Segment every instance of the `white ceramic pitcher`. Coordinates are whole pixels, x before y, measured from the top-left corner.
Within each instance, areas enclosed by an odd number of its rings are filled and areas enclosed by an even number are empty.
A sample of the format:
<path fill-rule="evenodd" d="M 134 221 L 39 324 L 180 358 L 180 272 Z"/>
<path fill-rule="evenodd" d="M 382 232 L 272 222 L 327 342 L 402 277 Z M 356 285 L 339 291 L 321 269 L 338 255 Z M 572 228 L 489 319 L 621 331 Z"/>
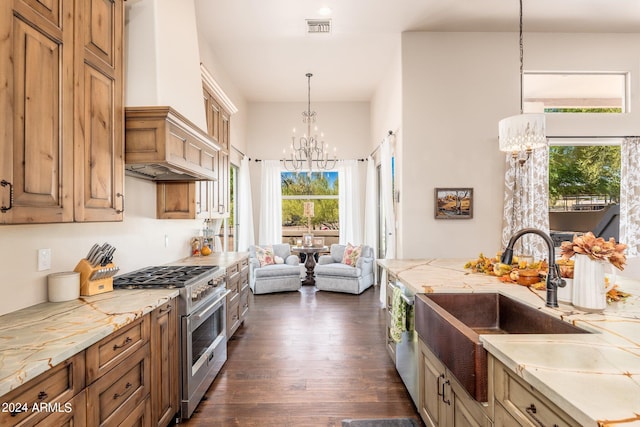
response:
<path fill-rule="evenodd" d="M 615 285 L 615 277 L 608 286 L 605 286 L 605 270 L 607 266 L 605 261 L 591 259 L 586 255 L 576 254 L 575 258 L 572 303 L 576 308 L 587 311 L 603 311 L 606 307 L 606 293 Z"/>

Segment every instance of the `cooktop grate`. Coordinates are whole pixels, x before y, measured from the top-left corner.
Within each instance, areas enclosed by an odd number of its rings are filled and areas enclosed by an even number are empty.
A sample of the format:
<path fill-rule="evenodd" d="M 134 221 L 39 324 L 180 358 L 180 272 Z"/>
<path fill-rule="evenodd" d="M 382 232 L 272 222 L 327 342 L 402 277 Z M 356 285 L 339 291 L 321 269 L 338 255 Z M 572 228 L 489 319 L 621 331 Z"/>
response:
<path fill-rule="evenodd" d="M 219 266 L 152 266 L 114 277 L 113 287 L 121 288 L 170 287 L 183 287 L 195 282 L 219 269 Z"/>

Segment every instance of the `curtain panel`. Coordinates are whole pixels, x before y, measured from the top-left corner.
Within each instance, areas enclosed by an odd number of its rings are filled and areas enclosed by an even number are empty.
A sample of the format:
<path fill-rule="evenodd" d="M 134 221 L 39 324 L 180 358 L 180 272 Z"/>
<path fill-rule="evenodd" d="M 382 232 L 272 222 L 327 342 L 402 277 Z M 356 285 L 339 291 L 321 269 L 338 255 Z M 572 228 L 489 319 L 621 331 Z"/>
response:
<path fill-rule="evenodd" d="M 548 175 L 549 148 L 545 147 L 533 151 L 527 161 L 521 162 L 510 154 L 505 155 L 505 170 L 502 238 L 502 249 L 506 248 L 509 240 L 513 234 L 524 228 L 536 228 L 549 234 Z M 531 235 L 525 235 L 517 242 L 515 254 L 533 255 L 535 259 L 545 259 L 549 257 L 547 245 L 539 236 Z"/>
<path fill-rule="evenodd" d="M 637 256 L 640 249 L 640 165 L 638 164 L 640 157 L 640 137 L 624 138 L 621 147 L 621 171 L 620 194 L 620 230 L 619 241 L 628 245 L 626 253 L 629 256 Z"/>
<path fill-rule="evenodd" d="M 263 160 L 261 172 L 261 198 L 259 228 L 259 237 L 258 244 L 265 245 L 278 243 L 282 243 L 282 202 L 281 179 L 281 173 L 282 169 L 279 160 Z"/>
<path fill-rule="evenodd" d="M 362 230 L 363 230 L 361 202 L 360 180 L 359 169 L 357 160 L 342 160 L 335 166 L 338 172 L 339 192 L 339 243 L 344 244 L 351 243 L 355 245 L 362 243 Z"/>
<path fill-rule="evenodd" d="M 248 251 L 249 246 L 254 245 L 255 241 L 252 200 L 250 176 L 249 158 L 245 155 L 241 160 L 238 172 L 237 218 L 238 224 L 236 224 L 237 228 L 238 251 Z"/>

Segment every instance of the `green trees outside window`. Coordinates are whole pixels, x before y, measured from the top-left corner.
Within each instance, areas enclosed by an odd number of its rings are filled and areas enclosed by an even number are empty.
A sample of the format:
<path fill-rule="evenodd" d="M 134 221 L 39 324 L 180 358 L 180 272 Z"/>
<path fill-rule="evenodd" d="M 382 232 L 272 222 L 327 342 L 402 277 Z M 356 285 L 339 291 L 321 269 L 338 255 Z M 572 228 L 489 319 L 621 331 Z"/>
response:
<path fill-rule="evenodd" d="M 304 203 L 310 201 L 314 203 L 314 215 L 311 219 L 311 225 L 313 230 L 338 230 L 338 212 L 339 206 L 338 197 L 339 191 L 338 172 L 314 172 L 310 174 L 306 172 L 282 172 L 281 177 L 282 203 L 282 212 L 283 228 L 306 228 L 308 224 L 308 218 L 304 216 Z"/>
<path fill-rule="evenodd" d="M 549 204 L 551 208 L 561 199 L 570 199 L 577 200 L 581 197 L 596 197 L 607 203 L 618 203 L 620 192 L 620 146 L 614 145 L 580 146 L 566 146 L 551 146 L 549 152 Z"/>

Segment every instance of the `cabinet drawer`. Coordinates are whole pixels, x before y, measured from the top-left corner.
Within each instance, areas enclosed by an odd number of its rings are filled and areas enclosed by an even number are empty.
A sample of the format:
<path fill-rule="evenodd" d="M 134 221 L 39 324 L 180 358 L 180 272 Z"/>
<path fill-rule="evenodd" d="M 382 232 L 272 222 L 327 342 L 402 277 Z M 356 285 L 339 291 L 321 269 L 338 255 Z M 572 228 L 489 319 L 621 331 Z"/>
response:
<path fill-rule="evenodd" d="M 87 415 L 88 425 L 95 426 L 107 426 L 118 425 L 132 413 L 136 407 L 148 397 L 150 389 L 149 383 L 150 379 L 150 371 L 149 344 L 147 343 L 118 365 L 95 382 L 89 386 L 87 394 L 88 403 Z"/>
<path fill-rule="evenodd" d="M 249 270 L 247 267 L 240 272 L 240 284 L 243 285 L 244 285 L 249 283 Z"/>
<path fill-rule="evenodd" d="M 241 291 L 239 304 L 240 316 L 241 322 L 245 318 L 249 310 L 250 305 L 249 304 L 249 294 L 250 294 L 248 285 L 247 287 L 246 285 Z"/>
<path fill-rule="evenodd" d="M 37 408 L 42 404 L 60 405 L 63 410 L 66 403 L 84 388 L 85 384 L 84 370 L 85 366 L 85 353 L 81 352 L 61 363 L 18 388 L 1 397 L 2 409 L 0 413 L 0 426 L 27 425 L 34 425 L 51 413 L 47 411 L 39 412 L 33 409 L 35 404 Z"/>
<path fill-rule="evenodd" d="M 515 376 L 503 365 L 495 360 L 495 398 L 507 411 L 513 417 L 517 419 L 521 426 L 537 426 L 541 425 L 562 427 L 575 426 L 580 426 L 575 421 L 550 401 L 543 396 L 534 388 Z"/>
<path fill-rule="evenodd" d="M 227 306 L 227 338 L 231 337 L 232 333 L 236 330 L 240 323 L 240 310 L 239 297 L 236 300 Z"/>
<path fill-rule="evenodd" d="M 48 426 L 64 427 L 85 426 L 87 422 L 86 417 L 86 393 L 83 391 L 61 406 L 59 410 L 50 414 L 36 426 L 40 427 L 50 427 Z"/>
<path fill-rule="evenodd" d="M 243 270 L 246 268 L 248 268 L 249 263 L 249 259 L 247 258 L 245 258 L 241 260 L 239 264 L 240 264 L 240 269 Z"/>
<path fill-rule="evenodd" d="M 226 270 L 227 277 L 229 277 L 239 271 L 239 267 L 238 264 L 234 264 L 227 267 Z"/>
<path fill-rule="evenodd" d="M 87 349 L 87 384 L 90 384 L 98 378 L 99 378 L 123 360 L 127 359 L 135 352 L 148 342 L 150 333 L 149 324 L 149 314 L 115 332 Z"/>

